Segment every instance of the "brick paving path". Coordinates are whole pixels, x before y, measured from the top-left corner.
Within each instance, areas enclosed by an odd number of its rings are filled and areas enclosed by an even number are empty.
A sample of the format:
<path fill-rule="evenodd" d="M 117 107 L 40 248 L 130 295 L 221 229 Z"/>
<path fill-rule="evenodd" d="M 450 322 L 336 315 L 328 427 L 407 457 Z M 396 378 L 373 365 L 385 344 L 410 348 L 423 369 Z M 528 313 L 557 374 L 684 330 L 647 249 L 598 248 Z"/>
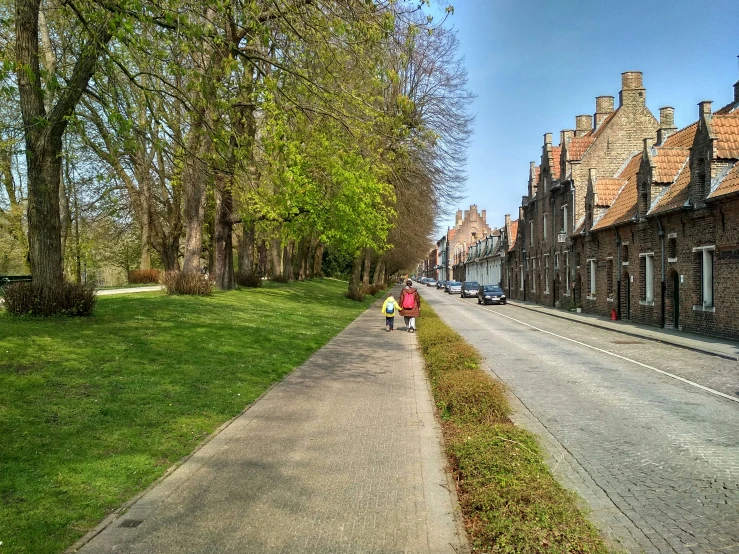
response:
<path fill-rule="evenodd" d="M 211 440 L 165 480 L 155 486 L 81 549 L 84 554 L 111 553 L 291 553 L 454 553 L 468 550 L 447 474 L 432 402 L 413 335 L 399 330 L 386 334 L 378 303 Z"/>
<path fill-rule="evenodd" d="M 495 311 L 541 328 L 699 382 L 730 395 L 738 394 L 739 363 L 647 340 L 624 340 L 624 335 L 508 306 L 479 308 L 474 299 L 464 301 L 435 291 L 421 291 L 443 318 L 483 353 L 491 371 L 506 382 L 515 396 L 516 422 L 539 434 L 555 474 L 567 486 L 579 492 L 592 509 L 593 518 L 606 535 L 630 552 L 658 553 L 739 552 L 739 404 L 705 392 L 622 359 L 616 358 L 506 319 Z"/>

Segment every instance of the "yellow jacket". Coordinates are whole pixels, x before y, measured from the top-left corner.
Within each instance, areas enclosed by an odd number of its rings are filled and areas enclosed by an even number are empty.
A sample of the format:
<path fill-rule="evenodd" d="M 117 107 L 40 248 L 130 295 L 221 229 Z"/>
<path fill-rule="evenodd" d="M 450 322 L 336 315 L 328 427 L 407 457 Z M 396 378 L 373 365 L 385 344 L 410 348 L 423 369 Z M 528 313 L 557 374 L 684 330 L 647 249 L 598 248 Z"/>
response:
<path fill-rule="evenodd" d="M 385 300 L 382 307 L 382 314 L 387 317 L 393 317 L 398 314 L 401 308 L 395 299 L 392 297 Z M 394 304 L 394 313 L 387 313 L 387 308 L 390 303 Z"/>

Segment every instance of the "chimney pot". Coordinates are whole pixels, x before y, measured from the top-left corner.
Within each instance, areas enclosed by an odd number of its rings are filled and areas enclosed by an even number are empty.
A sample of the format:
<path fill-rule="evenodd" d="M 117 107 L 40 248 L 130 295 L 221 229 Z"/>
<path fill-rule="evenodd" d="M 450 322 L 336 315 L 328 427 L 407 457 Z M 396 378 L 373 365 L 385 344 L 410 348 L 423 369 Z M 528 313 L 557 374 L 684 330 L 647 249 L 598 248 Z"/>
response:
<path fill-rule="evenodd" d="M 576 118 L 576 125 L 575 136 L 579 137 L 583 136 L 592 130 L 593 124 L 593 117 L 589 115 L 577 115 Z"/>
<path fill-rule="evenodd" d="M 698 104 L 699 106 L 699 117 L 706 117 L 712 115 L 712 101 L 703 101 Z"/>
<path fill-rule="evenodd" d="M 614 96 L 597 96 L 596 99 L 596 114 L 608 114 L 614 111 Z"/>
<path fill-rule="evenodd" d="M 660 128 L 665 129 L 674 128 L 674 107 L 667 107 L 663 107 L 659 109 L 660 117 Z"/>
<path fill-rule="evenodd" d="M 511 219 L 511 218 L 510 214 L 505 214 L 505 225 L 507 230 L 510 225 Z"/>
<path fill-rule="evenodd" d="M 642 71 L 629 71 L 622 73 L 622 90 L 634 90 L 643 88 L 642 79 Z"/>

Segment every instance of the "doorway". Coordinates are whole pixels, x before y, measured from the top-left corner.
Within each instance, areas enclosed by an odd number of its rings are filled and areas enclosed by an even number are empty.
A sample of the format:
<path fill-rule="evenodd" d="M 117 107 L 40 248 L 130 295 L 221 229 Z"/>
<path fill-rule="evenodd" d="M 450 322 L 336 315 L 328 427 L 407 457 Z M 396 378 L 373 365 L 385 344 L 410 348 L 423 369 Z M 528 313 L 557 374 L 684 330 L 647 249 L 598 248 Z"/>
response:
<path fill-rule="evenodd" d="M 629 272 L 625 271 L 622 276 L 621 284 L 623 288 L 621 298 L 621 318 L 631 320 L 631 282 Z"/>

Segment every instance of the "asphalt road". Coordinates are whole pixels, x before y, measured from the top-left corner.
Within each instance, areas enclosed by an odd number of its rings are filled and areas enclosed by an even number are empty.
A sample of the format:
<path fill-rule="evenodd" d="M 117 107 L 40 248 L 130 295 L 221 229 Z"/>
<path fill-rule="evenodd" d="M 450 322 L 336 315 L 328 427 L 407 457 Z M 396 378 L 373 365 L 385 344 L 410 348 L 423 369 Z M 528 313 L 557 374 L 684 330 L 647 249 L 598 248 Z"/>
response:
<path fill-rule="evenodd" d="M 516 422 L 539 434 L 555 475 L 568 487 L 576 490 L 592 508 L 592 520 L 627 552 L 739 552 L 739 401 L 739 369 L 739 362 L 732 361 L 553 317 L 512 306 L 479 306 L 476 299 L 462 299 L 422 286 L 419 291 L 443 319 L 482 353 L 490 370 L 510 387 Z"/>

